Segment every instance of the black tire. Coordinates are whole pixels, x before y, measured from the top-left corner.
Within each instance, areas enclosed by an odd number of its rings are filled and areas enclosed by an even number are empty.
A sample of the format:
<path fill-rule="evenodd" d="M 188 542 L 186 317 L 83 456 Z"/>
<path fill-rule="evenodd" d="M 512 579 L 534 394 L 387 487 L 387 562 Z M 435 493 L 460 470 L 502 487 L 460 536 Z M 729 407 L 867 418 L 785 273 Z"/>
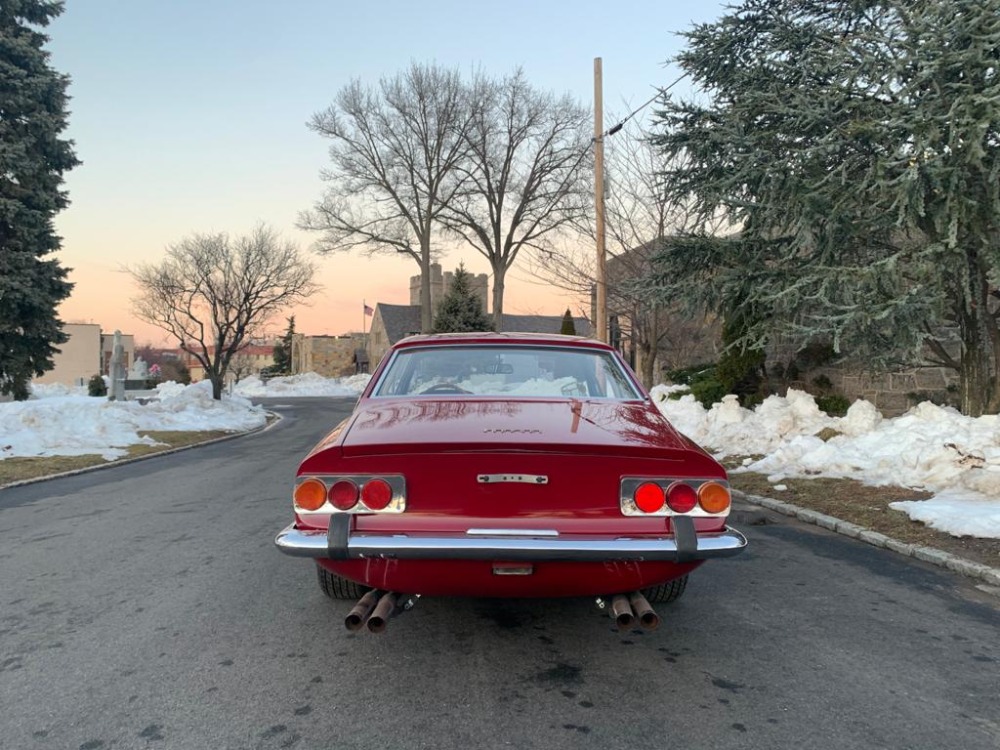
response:
<path fill-rule="evenodd" d="M 688 579 L 688 574 L 681 577 L 660 585 L 647 589 L 642 590 L 642 593 L 650 603 L 669 603 L 675 601 L 681 597 L 687 587 Z"/>
<path fill-rule="evenodd" d="M 334 574 L 317 564 L 318 579 L 321 590 L 329 597 L 336 600 L 358 600 L 367 592 L 369 588 Z"/>

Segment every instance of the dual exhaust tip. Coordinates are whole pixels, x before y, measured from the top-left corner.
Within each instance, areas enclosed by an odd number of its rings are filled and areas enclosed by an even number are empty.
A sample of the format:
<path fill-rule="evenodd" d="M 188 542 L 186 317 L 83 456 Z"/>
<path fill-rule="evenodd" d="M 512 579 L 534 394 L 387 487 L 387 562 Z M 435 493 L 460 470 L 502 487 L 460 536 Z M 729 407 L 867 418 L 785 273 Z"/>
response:
<path fill-rule="evenodd" d="M 391 592 L 382 592 L 376 589 L 372 589 L 363 596 L 350 611 L 345 619 L 345 627 L 350 631 L 360 630 L 365 624 L 371 633 L 383 633 L 386 629 L 388 620 L 395 613 L 398 594 Z"/>
<path fill-rule="evenodd" d="M 396 613 L 398 594 L 372 589 L 362 596 L 345 618 L 345 628 L 350 631 L 358 631 L 365 625 L 371 633 L 379 634 L 386 630 L 388 620 Z M 631 629 L 637 621 L 644 630 L 655 630 L 659 625 L 661 620 L 641 592 L 636 591 L 627 595 L 621 594 L 614 596 L 611 601 L 610 615 L 621 632 Z"/>
<path fill-rule="evenodd" d="M 620 631 L 626 631 L 632 628 L 637 620 L 642 629 L 655 630 L 660 625 L 660 619 L 647 600 L 640 591 L 635 591 L 628 595 L 622 594 L 617 595 L 612 598 L 609 613 Z"/>

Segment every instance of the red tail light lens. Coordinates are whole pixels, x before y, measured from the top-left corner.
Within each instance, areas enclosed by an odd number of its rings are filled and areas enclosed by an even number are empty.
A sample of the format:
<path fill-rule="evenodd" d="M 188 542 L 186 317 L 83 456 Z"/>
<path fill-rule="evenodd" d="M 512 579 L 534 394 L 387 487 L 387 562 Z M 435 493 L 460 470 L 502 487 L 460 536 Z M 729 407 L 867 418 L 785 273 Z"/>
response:
<path fill-rule="evenodd" d="M 320 481 L 314 478 L 308 478 L 297 486 L 294 491 L 294 504 L 303 510 L 312 511 L 318 510 L 325 502 L 327 493 L 325 485 Z"/>
<path fill-rule="evenodd" d="M 383 510 L 390 504 L 393 494 L 392 489 L 388 483 L 381 479 L 374 479 L 365 483 L 361 491 L 361 499 L 368 508 L 372 510 Z"/>
<path fill-rule="evenodd" d="M 330 503 L 339 510 L 344 511 L 350 510 L 357 504 L 359 497 L 359 489 L 355 483 L 349 480 L 339 480 L 331 488 L 328 495 Z"/>
<path fill-rule="evenodd" d="M 707 482 L 698 489 L 698 501 L 704 511 L 708 513 L 718 514 L 727 511 L 730 506 L 730 492 L 723 486 L 715 482 Z"/>
<path fill-rule="evenodd" d="M 666 495 L 666 502 L 669 508 L 676 513 L 687 513 L 694 509 L 698 502 L 698 495 L 694 488 L 689 485 L 680 482 L 676 482 L 668 488 Z"/>
<path fill-rule="evenodd" d="M 633 499 L 637 508 L 645 513 L 654 513 L 662 509 L 665 499 L 663 489 L 658 485 L 651 482 L 641 484 L 637 487 L 634 493 Z"/>

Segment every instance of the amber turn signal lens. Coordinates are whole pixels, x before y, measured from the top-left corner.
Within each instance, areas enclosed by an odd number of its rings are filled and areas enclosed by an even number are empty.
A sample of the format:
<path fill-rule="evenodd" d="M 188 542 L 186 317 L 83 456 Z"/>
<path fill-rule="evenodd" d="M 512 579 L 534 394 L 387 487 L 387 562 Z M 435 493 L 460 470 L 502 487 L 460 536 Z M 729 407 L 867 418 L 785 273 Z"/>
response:
<path fill-rule="evenodd" d="M 388 483 L 381 479 L 373 479 L 366 482 L 361 491 L 361 496 L 362 500 L 367 507 L 372 510 L 383 510 L 388 506 L 392 499 L 393 494 L 392 489 Z"/>
<path fill-rule="evenodd" d="M 660 486 L 651 482 L 647 482 L 638 486 L 634 492 L 633 499 L 638 509 L 645 513 L 654 513 L 662 509 L 665 500 L 664 493 Z"/>
<path fill-rule="evenodd" d="M 666 501 L 669 508 L 676 513 L 687 513 L 694 509 L 698 501 L 698 497 L 696 492 L 690 485 L 680 482 L 676 482 L 668 488 L 666 495 Z"/>
<path fill-rule="evenodd" d="M 700 486 L 698 493 L 698 500 L 700 505 L 705 512 L 714 514 L 725 512 L 730 506 L 730 492 L 723 486 L 715 482 L 708 482 Z"/>
<path fill-rule="evenodd" d="M 294 501 L 296 506 L 304 510 L 311 511 L 318 510 L 325 503 L 327 494 L 325 485 L 320 481 L 313 478 L 309 478 L 302 482 L 295 488 L 294 495 Z"/>
<path fill-rule="evenodd" d="M 331 488 L 328 496 L 331 504 L 339 510 L 346 511 L 351 509 L 357 504 L 359 497 L 359 490 L 357 486 L 353 481 L 347 480 L 339 480 Z"/>

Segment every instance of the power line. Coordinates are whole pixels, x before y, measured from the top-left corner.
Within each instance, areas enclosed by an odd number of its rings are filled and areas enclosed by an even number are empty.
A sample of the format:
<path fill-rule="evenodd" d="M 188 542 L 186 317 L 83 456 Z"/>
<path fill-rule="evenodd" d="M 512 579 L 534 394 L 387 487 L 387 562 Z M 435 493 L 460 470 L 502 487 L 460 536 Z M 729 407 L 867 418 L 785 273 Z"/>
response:
<path fill-rule="evenodd" d="M 667 86 L 658 90 L 651 98 L 631 112 L 618 123 L 602 133 L 601 138 L 612 135 L 620 131 L 623 127 L 630 119 L 648 106 L 654 101 L 672 88 L 689 75 L 689 73 L 685 72 Z"/>

